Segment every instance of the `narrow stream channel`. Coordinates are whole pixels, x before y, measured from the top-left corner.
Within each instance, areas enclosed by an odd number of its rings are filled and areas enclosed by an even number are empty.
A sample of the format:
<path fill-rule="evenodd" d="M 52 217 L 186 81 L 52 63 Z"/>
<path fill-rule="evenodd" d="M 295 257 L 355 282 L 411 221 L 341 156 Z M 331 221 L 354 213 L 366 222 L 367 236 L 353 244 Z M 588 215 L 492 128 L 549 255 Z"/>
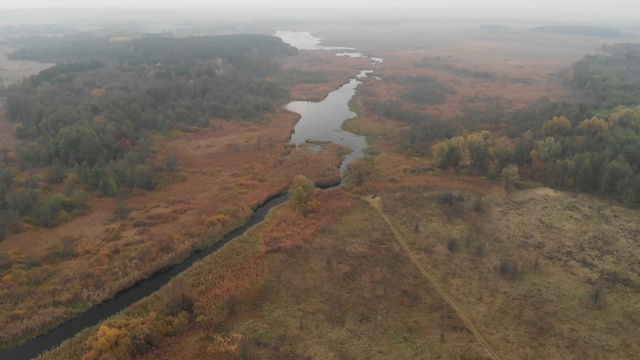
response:
<path fill-rule="evenodd" d="M 18 347 L 0 352 L 0 359 L 7 360 L 32 359 L 45 351 L 53 348 L 84 329 L 95 325 L 107 318 L 116 314 L 140 299 L 150 295 L 169 282 L 171 278 L 183 272 L 196 262 L 213 253 L 235 238 L 245 233 L 248 229 L 264 220 L 267 213 L 270 209 L 287 201 L 291 195 L 285 194 L 270 199 L 256 209 L 252 218 L 247 224 L 229 233 L 220 241 L 210 247 L 192 254 L 180 263 L 156 273 L 149 278 L 140 281 L 131 287 L 120 292 L 110 299 L 91 308 L 83 314 L 60 325 L 48 333 L 27 341 Z"/>
<path fill-rule="evenodd" d="M 19 346 L 8 350 L 0 351 L 0 359 L 14 360 L 31 359 L 65 341 L 84 329 L 95 325 L 107 318 L 116 314 L 140 299 L 150 295 L 169 282 L 171 278 L 179 274 L 201 259 L 213 253 L 232 240 L 263 220 L 270 209 L 287 201 L 291 195 L 283 194 L 268 200 L 256 209 L 252 218 L 248 223 L 226 235 L 222 240 L 208 248 L 194 253 L 178 264 L 159 271 L 148 278 L 140 281 L 131 287 L 123 290 L 110 299 L 93 307 L 81 315 L 62 324 L 45 334 L 27 341 Z M 359 81 L 374 70 L 363 70 L 347 83 L 332 92 L 323 100 L 319 102 L 295 101 L 288 104 L 286 108 L 301 115 L 290 141 L 298 146 L 308 139 L 329 141 L 349 147 L 354 151 L 344 159 L 340 169 L 342 176 L 345 172 L 347 164 L 364 156 L 364 150 L 367 146 L 365 138 L 342 130 L 341 126 L 344 121 L 355 116 L 348 104 L 355 93 L 356 88 L 361 82 Z M 319 46 L 320 40 L 307 33 L 293 32 L 279 32 L 275 35 L 292 45 L 305 50 L 332 50 L 348 51 L 335 55 L 340 56 L 365 56 L 349 48 L 339 47 Z M 376 67 L 383 59 L 371 58 Z"/>

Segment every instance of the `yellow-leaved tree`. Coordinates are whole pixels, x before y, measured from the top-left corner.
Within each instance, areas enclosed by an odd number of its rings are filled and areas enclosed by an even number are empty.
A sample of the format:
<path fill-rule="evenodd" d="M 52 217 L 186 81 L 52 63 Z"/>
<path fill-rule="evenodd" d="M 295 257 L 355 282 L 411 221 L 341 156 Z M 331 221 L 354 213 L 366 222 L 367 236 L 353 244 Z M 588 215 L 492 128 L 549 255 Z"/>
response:
<path fill-rule="evenodd" d="M 289 192 L 292 196 L 291 200 L 296 210 L 305 216 L 316 211 L 319 206 L 319 201 L 316 199 L 317 189 L 312 181 L 303 175 L 296 175 L 290 187 Z"/>

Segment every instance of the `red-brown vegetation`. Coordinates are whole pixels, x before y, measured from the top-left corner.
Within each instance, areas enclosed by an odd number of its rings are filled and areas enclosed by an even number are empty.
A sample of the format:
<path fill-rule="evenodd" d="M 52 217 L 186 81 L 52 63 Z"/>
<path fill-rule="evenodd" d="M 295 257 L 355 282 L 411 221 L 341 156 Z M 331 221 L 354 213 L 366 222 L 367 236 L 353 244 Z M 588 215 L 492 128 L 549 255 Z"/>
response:
<path fill-rule="evenodd" d="M 54 229 L 34 229 L 13 235 L 0 244 L 0 253 L 14 253 L 20 258 L 29 252 L 34 259 L 42 259 L 42 266 L 28 268 L 25 260 L 17 260 L 11 268 L 1 272 L 0 292 L 12 295 L 13 300 L 3 303 L 0 318 L 1 342 L 6 343 L 43 330 L 111 296 L 121 289 L 186 255 L 195 249 L 210 244 L 248 219 L 254 208 L 271 196 L 285 191 L 294 175 L 303 174 L 320 183 L 336 182 L 340 160 L 340 148 L 335 145 L 326 146 L 325 152 L 314 153 L 285 146 L 296 119 L 294 115 L 283 111 L 263 125 L 212 120 L 210 129 L 155 139 L 156 156 L 161 159 L 168 154 L 177 154 L 179 168 L 170 185 L 153 192 L 136 191 L 127 198 L 128 215 L 122 223 L 116 215 L 116 200 L 96 197 L 90 200 L 91 210 L 87 215 L 69 220 Z M 66 237 L 74 239 L 79 256 L 52 263 L 48 261 L 48 247 Z M 21 317 L 8 316 L 18 305 L 25 312 Z"/>

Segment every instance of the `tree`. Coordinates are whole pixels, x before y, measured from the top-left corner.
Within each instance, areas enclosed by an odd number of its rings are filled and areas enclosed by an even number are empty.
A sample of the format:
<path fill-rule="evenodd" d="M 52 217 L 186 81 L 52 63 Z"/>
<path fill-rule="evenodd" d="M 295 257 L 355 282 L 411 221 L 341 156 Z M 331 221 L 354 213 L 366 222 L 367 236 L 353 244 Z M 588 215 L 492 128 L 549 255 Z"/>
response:
<path fill-rule="evenodd" d="M 569 119 L 564 116 L 558 116 L 560 117 L 555 117 L 544 124 L 542 128 L 543 133 L 547 136 L 562 135 L 562 136 L 567 135 L 571 132 L 572 127 Z"/>
<path fill-rule="evenodd" d="M 551 162 L 560 157 L 562 150 L 561 144 L 552 137 L 547 137 L 546 139 L 538 141 L 536 145 L 537 151 L 538 157 L 539 155 L 540 160 L 545 161 Z"/>
<path fill-rule="evenodd" d="M 369 176 L 370 172 L 367 165 L 364 160 L 362 161 L 358 161 L 351 163 L 348 167 L 348 171 L 345 177 L 345 182 L 353 185 L 358 186 L 362 185 L 365 179 Z"/>
<path fill-rule="evenodd" d="M 602 119 L 595 117 L 590 118 L 592 119 L 586 119 L 579 124 L 578 129 L 583 133 L 590 136 L 594 137 L 599 135 L 603 135 L 607 132 L 609 128 L 607 123 Z"/>
<path fill-rule="evenodd" d="M 510 165 L 503 169 L 501 174 L 504 180 L 504 186 L 508 196 L 515 187 L 516 182 L 520 179 L 519 174 L 519 170 L 517 165 Z"/>
<path fill-rule="evenodd" d="M 316 195 L 317 190 L 313 182 L 304 176 L 302 175 L 296 175 L 288 192 L 292 195 L 292 201 L 296 210 L 305 216 L 316 211 L 319 205 Z"/>
<path fill-rule="evenodd" d="M 581 163 L 576 177 L 576 185 L 579 190 L 587 192 L 593 190 L 595 182 L 595 178 L 593 172 L 591 160 L 587 159 Z"/>
<path fill-rule="evenodd" d="M 600 189 L 605 193 L 622 195 L 628 186 L 633 174 L 633 170 L 622 155 L 620 155 L 608 163 L 604 167 L 603 175 L 600 180 Z"/>

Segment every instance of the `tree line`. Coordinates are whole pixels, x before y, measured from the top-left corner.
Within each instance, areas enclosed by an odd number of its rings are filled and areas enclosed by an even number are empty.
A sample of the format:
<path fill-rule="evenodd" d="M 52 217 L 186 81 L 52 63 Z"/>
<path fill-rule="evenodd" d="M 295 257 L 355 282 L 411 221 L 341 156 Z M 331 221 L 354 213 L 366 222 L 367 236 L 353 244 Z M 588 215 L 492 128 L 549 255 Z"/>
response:
<path fill-rule="evenodd" d="M 629 108 L 621 106 L 608 113 L 583 120 L 575 128 L 567 117 L 561 116 L 550 119 L 537 131 L 528 131 L 518 138 L 498 137 L 487 131 L 454 137 L 434 143 L 431 149 L 437 165 L 443 168 L 452 167 L 475 174 L 496 178 L 500 176 L 503 169 L 509 165 L 517 164 L 520 178 L 533 180 L 555 188 L 561 188 L 584 192 L 609 195 L 630 205 L 637 205 L 640 201 L 640 108 Z"/>
<path fill-rule="evenodd" d="M 518 169 L 518 177 L 539 182 L 548 186 L 610 196 L 632 206 L 640 203 L 640 105 L 640 52 L 634 44 L 620 44 L 603 48 L 611 55 L 589 55 L 572 65 L 562 76 L 566 86 L 573 90 L 573 98 L 557 101 L 541 98 L 538 103 L 518 109 L 507 109 L 500 106 L 491 107 L 489 112 L 480 114 L 468 112 L 462 117 L 445 122 L 415 110 L 394 99 L 382 103 L 366 102 L 368 108 L 385 116 L 410 123 L 410 127 L 401 141 L 414 153 L 432 155 L 440 168 L 455 168 L 466 173 L 498 178 L 502 176 L 505 169 Z"/>

